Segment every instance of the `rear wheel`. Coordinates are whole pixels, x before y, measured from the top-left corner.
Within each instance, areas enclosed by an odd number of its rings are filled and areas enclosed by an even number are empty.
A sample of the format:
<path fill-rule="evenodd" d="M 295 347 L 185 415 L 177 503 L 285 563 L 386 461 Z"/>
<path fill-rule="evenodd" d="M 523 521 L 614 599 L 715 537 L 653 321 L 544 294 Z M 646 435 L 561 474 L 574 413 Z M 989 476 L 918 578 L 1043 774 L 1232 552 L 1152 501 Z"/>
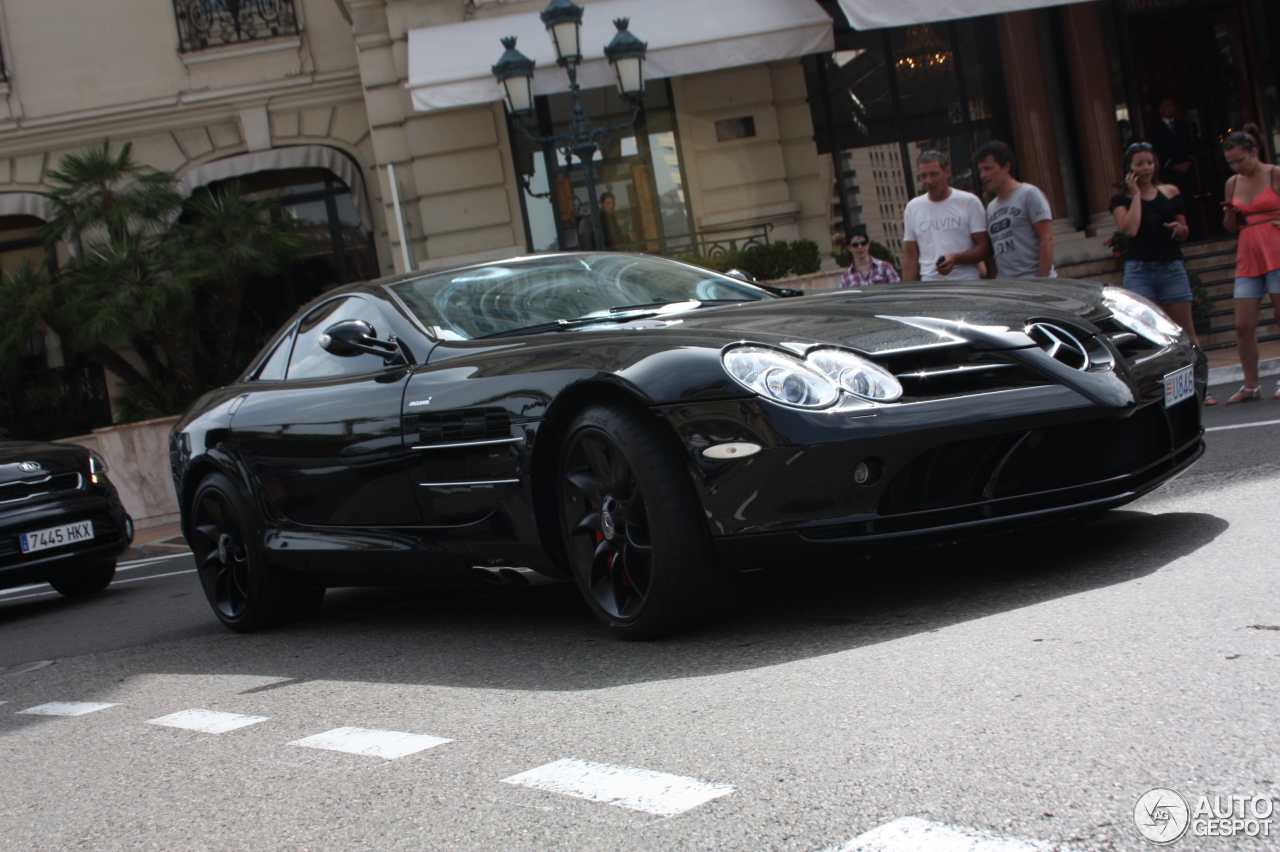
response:
<path fill-rule="evenodd" d="M 594 406 L 583 411 L 571 424 L 561 457 L 559 494 L 563 534 L 573 574 L 592 612 L 620 638 L 645 639 L 666 635 L 713 619 L 722 605 L 725 591 L 715 559 L 710 536 L 688 472 L 659 426 L 639 413 L 616 406 Z"/>
<path fill-rule="evenodd" d="M 313 615 L 322 601 L 326 589 L 304 583 L 267 562 L 250 511 L 229 479 L 221 474 L 210 474 L 200 484 L 193 499 L 191 516 L 192 546 L 201 585 L 215 614 L 227 627 L 238 632 L 258 630 L 284 621 Z"/>
<path fill-rule="evenodd" d="M 49 580 L 50 585 L 61 594 L 68 597 L 77 597 L 97 593 L 105 589 L 113 580 L 116 570 L 116 559 L 113 558 L 92 563 L 79 571 Z"/>

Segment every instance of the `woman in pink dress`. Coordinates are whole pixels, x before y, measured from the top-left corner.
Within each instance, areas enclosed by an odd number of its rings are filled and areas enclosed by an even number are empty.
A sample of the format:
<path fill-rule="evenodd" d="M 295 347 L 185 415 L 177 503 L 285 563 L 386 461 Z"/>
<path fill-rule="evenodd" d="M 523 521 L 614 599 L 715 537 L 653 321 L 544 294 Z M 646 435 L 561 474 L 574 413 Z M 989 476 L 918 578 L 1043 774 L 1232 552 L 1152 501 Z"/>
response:
<path fill-rule="evenodd" d="M 1246 125 L 1243 131 L 1228 134 L 1223 142 L 1224 155 L 1234 174 L 1226 183 L 1224 194 L 1224 226 L 1228 232 L 1239 233 L 1234 299 L 1238 351 L 1245 380 L 1243 387 L 1226 402 L 1232 404 L 1261 399 L 1262 393 L 1258 372 L 1258 347 L 1256 329 L 1264 290 L 1268 293 L 1277 317 L 1280 318 L 1280 175 L 1280 167 L 1266 163 L 1261 133 L 1256 126 Z M 1272 399 L 1280 399 L 1279 388 Z"/>

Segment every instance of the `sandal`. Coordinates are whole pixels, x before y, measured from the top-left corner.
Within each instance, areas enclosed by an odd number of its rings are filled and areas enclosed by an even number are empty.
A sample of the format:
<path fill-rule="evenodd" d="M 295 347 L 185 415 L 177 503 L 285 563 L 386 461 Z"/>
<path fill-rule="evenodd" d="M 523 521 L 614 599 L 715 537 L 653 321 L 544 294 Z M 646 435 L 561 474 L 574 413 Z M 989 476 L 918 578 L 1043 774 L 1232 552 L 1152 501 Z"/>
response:
<path fill-rule="evenodd" d="M 1277 381 L 1277 389 L 1273 395 L 1272 400 L 1280 400 L 1280 381 Z"/>
<path fill-rule="evenodd" d="M 1206 393 L 1204 404 L 1205 406 L 1218 405 L 1218 400 L 1210 394 Z M 1278 389 L 1276 398 L 1280 398 L 1280 389 Z"/>
<path fill-rule="evenodd" d="M 1225 402 L 1228 405 L 1258 400 L 1261 400 L 1261 386 L 1251 388 L 1243 387 Z"/>

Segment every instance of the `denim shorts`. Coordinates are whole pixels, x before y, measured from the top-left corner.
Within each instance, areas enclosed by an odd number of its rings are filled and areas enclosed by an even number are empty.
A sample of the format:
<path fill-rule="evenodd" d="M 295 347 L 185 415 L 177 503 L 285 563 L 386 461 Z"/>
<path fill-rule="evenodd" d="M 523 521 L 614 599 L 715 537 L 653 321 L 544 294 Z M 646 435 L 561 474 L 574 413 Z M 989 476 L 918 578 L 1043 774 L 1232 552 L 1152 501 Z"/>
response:
<path fill-rule="evenodd" d="M 1280 269 L 1268 271 L 1263 276 L 1235 277 L 1234 298 L 1238 299 L 1245 298 L 1261 298 L 1264 291 L 1271 294 L 1280 294 Z"/>
<path fill-rule="evenodd" d="M 1127 260 L 1124 267 L 1123 287 L 1159 304 L 1168 304 L 1193 300 L 1190 284 L 1183 261 L 1155 262 Z"/>

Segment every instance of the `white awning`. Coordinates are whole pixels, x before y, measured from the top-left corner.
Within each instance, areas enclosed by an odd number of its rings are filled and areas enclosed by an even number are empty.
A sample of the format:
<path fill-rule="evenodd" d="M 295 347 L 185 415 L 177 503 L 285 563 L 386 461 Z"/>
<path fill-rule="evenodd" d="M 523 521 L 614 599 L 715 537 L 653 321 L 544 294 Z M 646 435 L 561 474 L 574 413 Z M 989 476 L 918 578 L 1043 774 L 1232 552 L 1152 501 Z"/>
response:
<path fill-rule="evenodd" d="M 328 170 L 340 179 L 350 191 L 353 203 L 365 229 L 371 231 L 376 230 L 369 208 L 363 177 L 359 169 L 351 159 L 336 149 L 319 145 L 303 145 L 269 149 L 232 156 L 212 161 L 196 167 L 183 175 L 178 182 L 178 190 L 185 197 L 190 196 L 197 188 L 211 183 L 260 172 L 284 169 L 320 168 Z"/>
<path fill-rule="evenodd" d="M 1087 0 L 896 0 L 889 2 L 882 0 L 839 0 L 839 4 L 850 24 L 855 30 L 868 30 L 995 14 L 1064 5 Z"/>
<path fill-rule="evenodd" d="M 52 200 L 46 195 L 27 192 L 6 192 L 0 194 L 0 216 L 20 215 L 38 218 L 47 222 L 53 218 Z"/>
<path fill-rule="evenodd" d="M 587 4 L 582 27 L 583 62 L 578 70 L 579 84 L 584 88 L 615 85 L 602 49 L 615 35 L 614 18 L 631 17 L 630 32 L 649 44 L 644 75 L 651 80 L 779 60 L 834 50 L 831 19 L 815 0 L 603 0 Z M 534 93 L 546 94 L 568 90 L 566 74 L 557 66 L 551 40 L 537 13 L 525 13 L 409 30 L 409 83 L 416 110 L 426 111 L 502 100 L 502 90 L 490 70 L 504 52 L 499 39 L 512 34 L 518 37 L 517 49 L 535 61 Z"/>

